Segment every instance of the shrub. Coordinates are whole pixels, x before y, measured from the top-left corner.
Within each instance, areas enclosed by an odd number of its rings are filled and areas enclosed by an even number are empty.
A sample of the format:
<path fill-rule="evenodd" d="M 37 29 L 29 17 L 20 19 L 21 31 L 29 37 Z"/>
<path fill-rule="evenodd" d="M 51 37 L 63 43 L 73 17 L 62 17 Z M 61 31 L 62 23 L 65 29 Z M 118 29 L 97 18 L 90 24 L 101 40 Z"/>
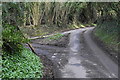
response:
<path fill-rule="evenodd" d="M 11 52 L 10 53 L 14 51 L 15 53 L 16 51 L 19 52 L 23 49 L 22 47 L 22 43 L 28 42 L 29 40 L 23 37 L 22 33 L 18 30 L 16 26 L 12 26 L 7 24 L 5 25 L 3 25 L 3 29 L 2 34 L 3 38 L 2 36 L 3 40 L 3 50 L 7 51 Z"/>

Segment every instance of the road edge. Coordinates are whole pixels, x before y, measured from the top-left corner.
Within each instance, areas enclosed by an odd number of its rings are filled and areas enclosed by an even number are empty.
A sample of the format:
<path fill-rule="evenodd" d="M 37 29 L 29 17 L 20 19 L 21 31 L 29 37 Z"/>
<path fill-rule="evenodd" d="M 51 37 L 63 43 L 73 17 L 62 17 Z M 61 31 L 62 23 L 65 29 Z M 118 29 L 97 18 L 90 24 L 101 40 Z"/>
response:
<path fill-rule="evenodd" d="M 119 54 L 119 53 L 114 51 L 109 48 L 107 44 L 105 44 L 102 40 L 101 41 L 99 37 L 95 36 L 94 32 L 95 30 L 95 28 L 94 28 L 91 33 L 90 35 L 92 40 L 103 50 L 104 50 L 109 57 L 116 63 L 118 64 L 118 59 L 119 58 L 114 57 L 117 55 L 114 55 L 110 52 L 115 52 L 113 53 Z M 117 56 L 118 57 L 118 55 Z"/>

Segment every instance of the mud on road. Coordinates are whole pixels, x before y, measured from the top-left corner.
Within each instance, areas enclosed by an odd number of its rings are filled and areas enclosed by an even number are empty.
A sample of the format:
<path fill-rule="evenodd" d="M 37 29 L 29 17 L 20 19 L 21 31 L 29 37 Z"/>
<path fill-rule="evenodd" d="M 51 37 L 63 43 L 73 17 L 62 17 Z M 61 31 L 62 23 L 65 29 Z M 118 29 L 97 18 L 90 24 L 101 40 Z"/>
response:
<path fill-rule="evenodd" d="M 67 59 L 69 52 L 69 50 L 67 46 L 68 46 L 69 40 L 69 34 L 65 34 L 67 35 L 64 35 L 61 39 L 57 40 L 41 39 L 32 40 L 31 43 L 34 48 L 36 53 L 37 53 L 38 57 L 39 55 L 40 57 L 43 62 L 44 67 L 45 67 L 43 71 L 44 71 L 44 77 L 53 78 L 57 76 L 58 78 L 58 74 L 60 76 L 59 72 L 60 74 L 59 69 L 61 68 L 68 62 Z"/>
<path fill-rule="evenodd" d="M 56 40 L 52 40 L 40 39 L 32 40 L 31 43 L 34 48 L 36 52 L 39 56 L 43 56 L 41 58 L 45 67 L 44 72 L 44 77 L 55 78 L 115 78 L 116 76 L 107 69 L 105 65 L 101 61 L 99 56 L 96 55 L 98 55 L 97 52 L 94 52 L 88 42 L 89 42 L 87 38 L 86 37 L 86 31 L 90 29 L 90 28 L 81 29 L 73 30 L 66 32 L 62 33 L 65 35 L 60 39 Z M 112 63 L 107 63 L 110 65 L 112 65 Z M 109 58 L 106 59 L 109 60 Z M 108 61 L 111 62 L 111 61 L 112 60 Z M 101 54 L 103 54 L 102 52 Z M 110 68 L 112 68 L 111 66 Z"/>

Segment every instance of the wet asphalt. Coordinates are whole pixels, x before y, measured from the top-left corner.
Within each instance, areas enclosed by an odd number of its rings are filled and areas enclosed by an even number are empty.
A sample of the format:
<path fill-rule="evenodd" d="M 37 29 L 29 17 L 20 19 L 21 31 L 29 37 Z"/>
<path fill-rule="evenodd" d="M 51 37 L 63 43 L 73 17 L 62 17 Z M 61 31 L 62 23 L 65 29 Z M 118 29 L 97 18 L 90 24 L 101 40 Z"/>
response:
<path fill-rule="evenodd" d="M 117 78 L 118 76 L 118 67 L 116 63 L 108 56 L 106 54 L 91 38 L 91 33 L 94 28 L 95 27 L 91 27 L 89 28 L 85 28 L 73 30 L 62 33 L 62 34 L 66 34 L 70 33 L 69 40 L 69 44 L 66 44 L 68 45 L 64 47 L 60 47 L 51 45 L 42 45 L 38 42 L 34 41 L 32 42 L 32 46 L 33 46 L 37 54 L 42 55 L 44 55 L 52 61 L 54 65 L 54 77 L 57 78 Z"/>

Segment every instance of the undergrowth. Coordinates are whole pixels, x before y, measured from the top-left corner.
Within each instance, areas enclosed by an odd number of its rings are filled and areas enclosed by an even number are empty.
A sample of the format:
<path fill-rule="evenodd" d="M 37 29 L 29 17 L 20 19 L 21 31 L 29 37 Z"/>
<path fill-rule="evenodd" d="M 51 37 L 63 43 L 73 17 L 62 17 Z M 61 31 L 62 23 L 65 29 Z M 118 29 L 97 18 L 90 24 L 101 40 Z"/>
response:
<path fill-rule="evenodd" d="M 118 45 L 120 45 L 120 42 L 118 40 L 118 35 L 119 37 L 118 31 L 119 27 L 117 26 L 117 22 L 115 21 L 111 21 L 107 22 L 107 21 L 103 23 L 98 25 L 98 27 L 96 27 L 95 31 L 95 35 L 99 37 L 101 41 L 102 40 L 105 44 L 106 42 L 106 46 L 107 45 L 113 50 L 118 51 Z"/>
<path fill-rule="evenodd" d="M 40 58 L 33 53 L 27 49 L 22 49 L 24 50 L 20 52 L 22 53 L 17 53 L 17 51 L 14 55 L 13 53 L 12 55 L 4 51 L 3 53 L 2 60 L 2 74 L 0 76 L 2 78 L 41 78 L 43 74 L 42 75 L 42 70 L 43 66 L 41 62 Z"/>

